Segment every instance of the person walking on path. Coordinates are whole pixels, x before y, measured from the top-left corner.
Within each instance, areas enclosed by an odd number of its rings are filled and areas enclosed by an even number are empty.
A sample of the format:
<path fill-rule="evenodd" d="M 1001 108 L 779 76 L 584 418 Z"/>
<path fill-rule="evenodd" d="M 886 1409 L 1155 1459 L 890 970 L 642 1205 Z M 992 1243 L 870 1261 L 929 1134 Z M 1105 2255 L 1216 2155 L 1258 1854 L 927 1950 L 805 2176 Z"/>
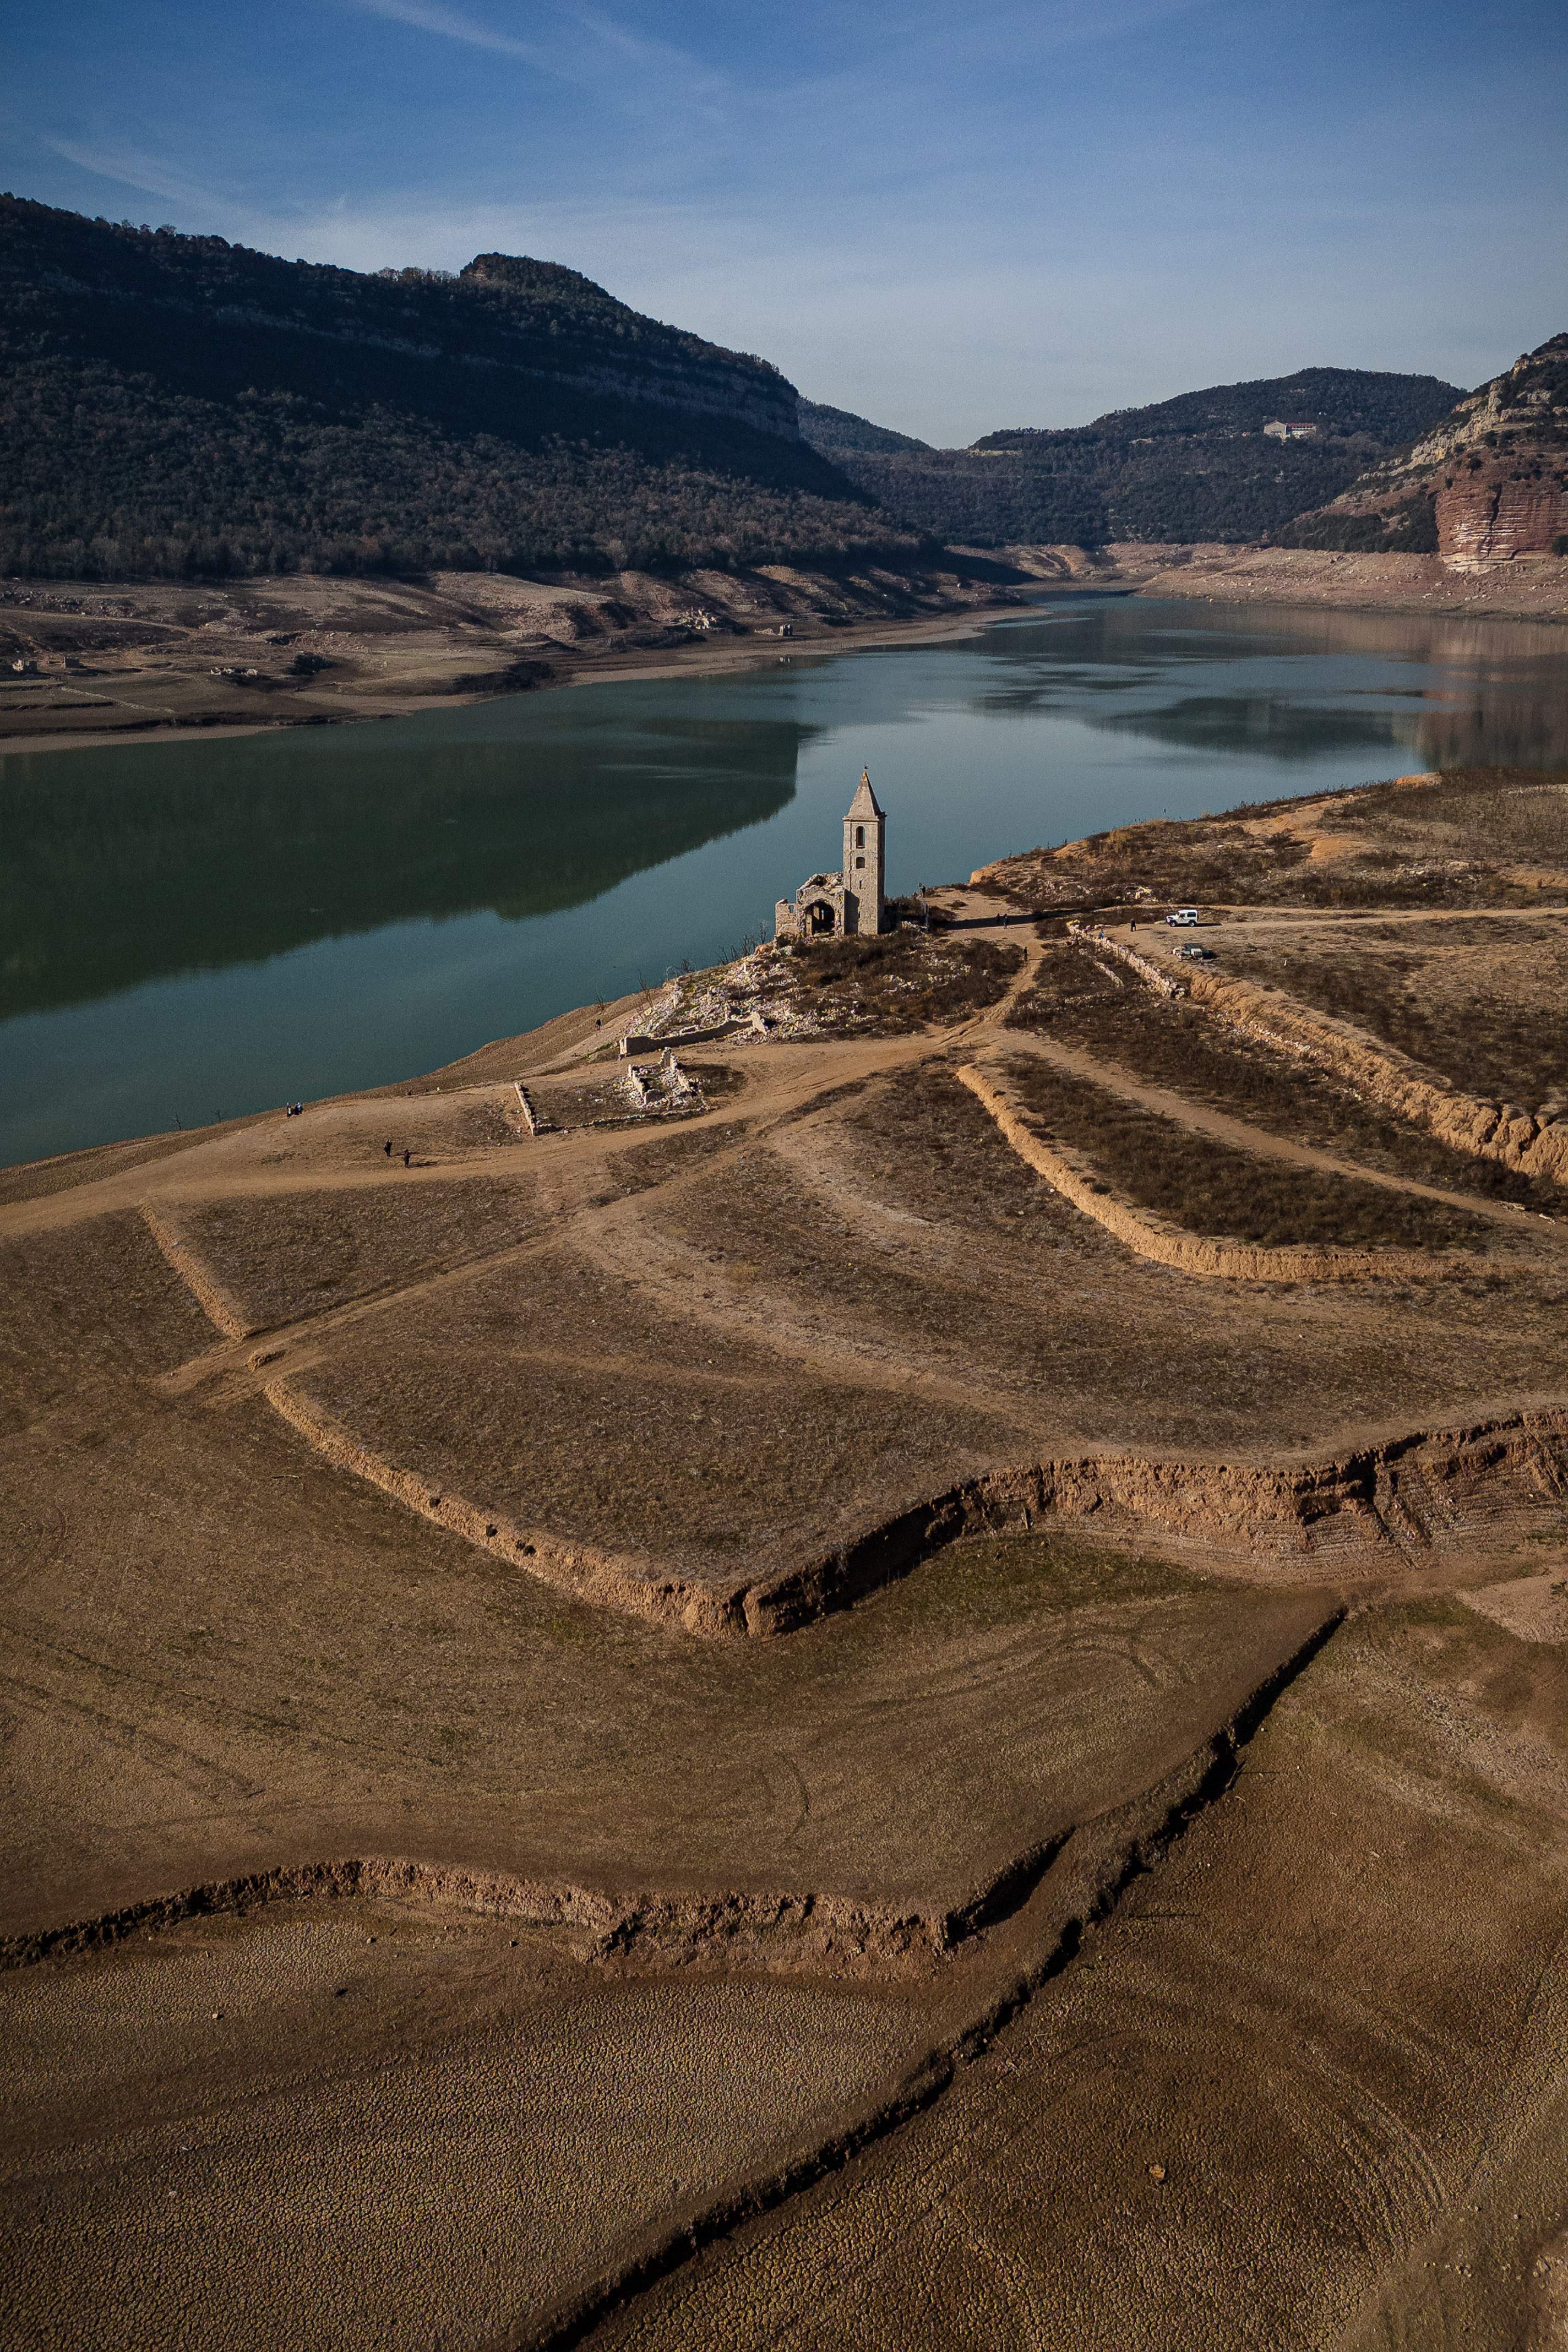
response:
<path fill-rule="evenodd" d="M 403 1153 L 403 1162 L 406 1170 L 411 1162 L 411 1151 L 405 1148 Z"/>

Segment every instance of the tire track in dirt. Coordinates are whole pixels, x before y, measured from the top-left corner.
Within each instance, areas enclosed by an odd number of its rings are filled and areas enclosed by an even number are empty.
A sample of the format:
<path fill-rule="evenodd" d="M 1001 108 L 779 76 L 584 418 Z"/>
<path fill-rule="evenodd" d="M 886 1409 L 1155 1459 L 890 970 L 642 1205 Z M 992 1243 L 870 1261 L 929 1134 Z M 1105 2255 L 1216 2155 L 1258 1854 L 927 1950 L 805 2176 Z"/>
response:
<path fill-rule="evenodd" d="M 569 1882 L 527 1880 L 486 1867 L 362 1854 L 251 1873 L 131 1904 L 106 1914 L 11 1937 L 0 1944 L 0 1968 L 24 1968 L 56 1957 L 99 1950 L 196 1918 L 289 1900 L 365 1897 L 454 1908 L 567 1931 L 584 1963 L 620 1972 L 683 1969 L 846 1975 L 875 1982 L 932 1985 L 917 2050 L 826 2130 L 770 2153 L 760 2168 L 647 2226 L 589 2282 L 553 2309 L 521 2319 L 499 2340 L 512 2347 L 563 2352 L 609 2313 L 747 2220 L 781 2206 L 938 2102 L 1046 1985 L 1065 1970 L 1132 1885 L 1169 1857 L 1197 1820 L 1224 1801 L 1245 1766 L 1246 1750 L 1281 1697 L 1321 1654 L 1345 1618 L 1336 1607 L 1275 1664 L 1222 1727 L 1134 1798 L 1014 1854 L 961 1905 L 893 1911 L 824 1894 L 614 1893 Z"/>
<path fill-rule="evenodd" d="M 705 2206 L 674 2215 L 649 2231 L 602 2277 L 551 2311 L 520 2322 L 499 2339 L 494 2352 L 563 2352 L 583 2343 L 601 2322 L 751 2220 L 779 2210 L 936 2105 L 975 2061 L 986 2055 L 1012 2021 L 1078 1958 L 1087 1937 L 1111 1918 L 1128 1890 L 1173 1853 L 1195 1822 L 1224 1801 L 1245 1766 L 1246 1750 L 1281 1697 L 1310 1666 L 1345 1620 L 1337 1609 L 1265 1680 L 1225 1727 L 1173 1772 L 1127 1804 L 1079 1824 L 1054 1849 L 994 1937 L 985 1978 L 963 2002 L 952 2000 L 917 2062 L 814 2147 L 795 2148 L 767 2170 L 741 2182 Z"/>

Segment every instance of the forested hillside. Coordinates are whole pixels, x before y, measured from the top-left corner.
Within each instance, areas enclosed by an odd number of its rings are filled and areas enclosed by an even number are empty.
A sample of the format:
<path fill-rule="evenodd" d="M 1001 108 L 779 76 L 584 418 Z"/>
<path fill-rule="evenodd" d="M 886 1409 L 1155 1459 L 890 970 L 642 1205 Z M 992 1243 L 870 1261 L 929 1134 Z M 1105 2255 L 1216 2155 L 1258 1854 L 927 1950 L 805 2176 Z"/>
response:
<path fill-rule="evenodd" d="M 0 572 L 72 577 L 205 576 L 291 571 L 407 572 L 439 567 L 583 571 L 906 554 L 915 544 L 798 435 L 795 391 L 773 367 L 642 317 L 575 272 L 523 257 L 481 255 L 458 275 L 413 270 L 370 275 L 274 258 L 215 238 L 112 224 L 0 197 L 0 429 L 8 456 L 0 489 Z"/>
<path fill-rule="evenodd" d="M 992 433 L 964 450 L 928 450 L 838 412 L 802 404 L 802 430 L 843 472 L 907 524 L 958 544 L 1101 543 L 1112 540 L 1248 541 L 1281 532 L 1297 515 L 1332 498 L 1388 451 L 1408 442 L 1452 408 L 1460 393 L 1433 377 L 1315 367 L 1287 377 L 1210 388 L 1138 409 L 1110 413 L 1084 427 L 1063 430 L 1020 428 Z M 1286 444 L 1263 433 L 1274 418 L 1311 425 L 1316 437 Z"/>
<path fill-rule="evenodd" d="M 806 440 L 818 450 L 885 454 L 902 452 L 932 453 L 929 445 L 916 438 L 878 425 L 852 413 L 801 398 L 798 404 L 799 430 Z"/>

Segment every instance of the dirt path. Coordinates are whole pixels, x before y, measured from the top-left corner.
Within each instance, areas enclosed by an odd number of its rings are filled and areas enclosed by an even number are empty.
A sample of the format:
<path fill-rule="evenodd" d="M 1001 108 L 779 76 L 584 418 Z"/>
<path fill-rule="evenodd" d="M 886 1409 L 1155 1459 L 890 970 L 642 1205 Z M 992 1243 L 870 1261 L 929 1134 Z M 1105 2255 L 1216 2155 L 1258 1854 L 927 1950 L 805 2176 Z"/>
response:
<path fill-rule="evenodd" d="M 1248 933 L 1348 924 L 1358 927 L 1387 924 L 1415 926 L 1485 922 L 1507 923 L 1535 922 L 1544 918 L 1568 919 L 1568 906 L 1548 903 L 1538 907 L 1476 908 L 1350 908 L 1310 910 L 1259 908 L 1253 906 L 1215 910 L 1245 917 Z M 1121 933 L 1126 926 L 1107 926 Z"/>
<path fill-rule="evenodd" d="M 1568 1246 L 1568 1234 L 1543 1213 L 1492 1199 L 1444 1189 L 1369 1167 L 1309 1145 L 1294 1143 L 1232 1116 L 1203 1106 L 1178 1093 L 1139 1079 L 1117 1065 L 1100 1061 L 1086 1052 L 1043 1038 L 1036 1033 L 1014 1031 L 1006 1033 L 1006 1050 L 1026 1053 L 1096 1084 L 1113 1095 L 1241 1151 L 1456 1207 L 1558 1246 Z"/>

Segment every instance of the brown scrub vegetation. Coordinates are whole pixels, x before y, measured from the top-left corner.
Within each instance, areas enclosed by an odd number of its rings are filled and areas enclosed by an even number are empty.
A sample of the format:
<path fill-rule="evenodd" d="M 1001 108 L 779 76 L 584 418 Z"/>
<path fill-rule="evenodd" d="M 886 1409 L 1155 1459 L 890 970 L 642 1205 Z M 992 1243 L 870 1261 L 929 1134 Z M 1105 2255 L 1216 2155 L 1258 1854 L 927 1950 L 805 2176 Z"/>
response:
<path fill-rule="evenodd" d="M 987 936 L 1029 860 L 951 929 L 745 967 L 827 1008 L 815 1027 L 738 1027 L 692 1064 L 700 1106 L 529 1133 L 515 1089 L 583 1108 L 618 1076 L 592 1010 L 399 1087 L 9 1172 L 0 1209 L 5 1826 L 0 1936 L 4 2327 L 16 2345 L 727 2346 L 1383 2347 L 1394 2342 L 1555 2343 L 1567 2243 L 1563 1681 L 1568 1653 L 1568 1245 L 1551 1198 L 1550 1024 L 1559 959 L 1535 834 L 1479 855 L 1458 919 L 1399 884 L 1376 827 L 1465 803 L 1381 787 L 1323 810 L 1240 815 L 1073 852 L 1061 870 L 1135 892 L 1226 869 L 1238 826 L 1263 880 L 1208 908 L 1213 986 L 1148 932 Z M 1273 881 L 1336 860 L 1386 877 L 1382 910 L 1352 922 Z M 1541 1098 L 1521 1121 L 1466 1126 L 1481 1077 Z M 1485 1050 L 1464 1054 L 1466 1003 L 1507 1004 Z M 1137 1222 L 1214 1259 L 1160 1260 L 1127 1236 Z M 1077 1193 L 1037 1172 L 1047 1134 Z"/>

